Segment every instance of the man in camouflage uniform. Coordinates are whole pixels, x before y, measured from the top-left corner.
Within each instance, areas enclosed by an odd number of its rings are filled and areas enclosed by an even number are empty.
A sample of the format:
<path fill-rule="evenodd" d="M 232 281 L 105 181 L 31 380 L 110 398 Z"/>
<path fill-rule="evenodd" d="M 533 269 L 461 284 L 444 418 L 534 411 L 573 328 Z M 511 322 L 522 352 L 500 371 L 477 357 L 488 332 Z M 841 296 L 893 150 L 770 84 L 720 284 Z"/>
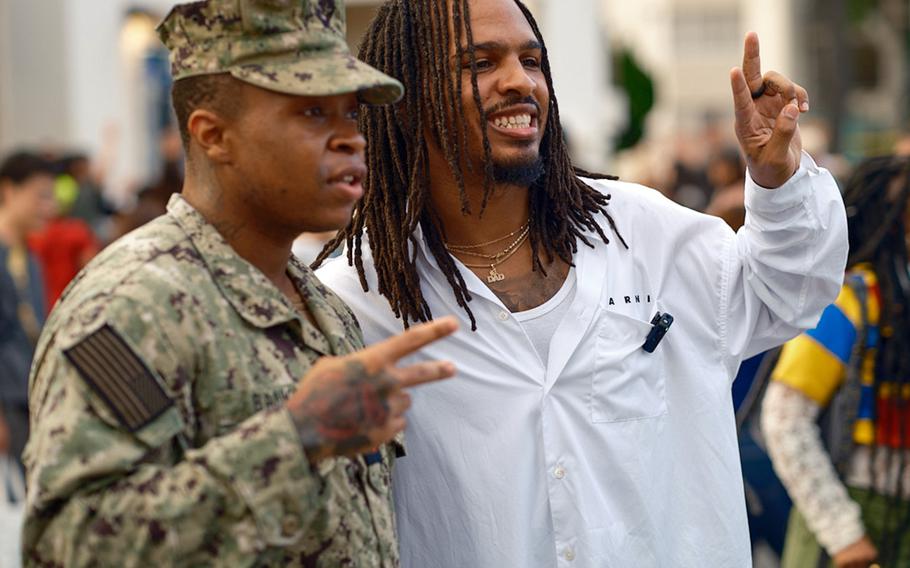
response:
<path fill-rule="evenodd" d="M 24 535 L 24 562 L 31 566 L 129 566 L 210 565 L 397 566 L 398 555 L 389 489 L 391 462 L 403 449 L 397 441 L 410 399 L 404 388 L 453 375 L 452 365 L 439 362 L 396 368 L 396 360 L 451 332 L 457 324 L 445 318 L 362 351 L 361 333 L 349 309 L 289 253 L 299 232 L 343 227 L 362 192 L 364 140 L 355 128 L 358 103 L 392 103 L 401 95 L 401 84 L 351 58 L 345 46 L 343 5 L 328 0 L 210 0 L 175 7 L 158 29 L 172 55 L 175 107 L 187 151 L 187 178 L 182 194 L 171 198 L 168 213 L 110 246 L 77 278 L 51 316 L 38 347 L 30 380 L 32 439 L 26 451 L 29 489 Z"/>

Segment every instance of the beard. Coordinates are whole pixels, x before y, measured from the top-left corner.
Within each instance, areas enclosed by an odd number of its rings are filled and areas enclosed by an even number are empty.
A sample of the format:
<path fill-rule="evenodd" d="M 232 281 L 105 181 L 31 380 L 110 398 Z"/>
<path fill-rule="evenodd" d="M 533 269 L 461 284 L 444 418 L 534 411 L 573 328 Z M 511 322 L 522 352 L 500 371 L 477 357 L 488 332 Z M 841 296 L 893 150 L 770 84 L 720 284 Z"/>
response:
<path fill-rule="evenodd" d="M 534 158 L 516 161 L 494 161 L 493 166 L 493 182 L 497 184 L 510 185 L 514 185 L 524 187 L 529 187 L 539 180 L 545 173 L 546 169 L 542 157 L 539 155 Z"/>

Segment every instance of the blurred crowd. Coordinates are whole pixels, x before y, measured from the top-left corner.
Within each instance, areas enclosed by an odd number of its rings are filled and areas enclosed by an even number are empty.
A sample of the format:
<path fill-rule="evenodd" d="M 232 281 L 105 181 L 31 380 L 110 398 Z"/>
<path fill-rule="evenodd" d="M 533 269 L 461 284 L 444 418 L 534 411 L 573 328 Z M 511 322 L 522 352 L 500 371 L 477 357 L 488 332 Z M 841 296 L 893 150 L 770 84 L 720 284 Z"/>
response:
<path fill-rule="evenodd" d="M 16 150 L 4 157 L 0 163 L 0 370 L 0 451 L 7 453 L 20 462 L 28 431 L 27 382 L 33 352 L 45 319 L 64 290 L 80 271 L 105 245 L 163 213 L 170 194 L 179 191 L 183 182 L 179 141 L 177 146 L 163 152 L 164 158 L 160 176 L 154 183 L 139 190 L 133 203 L 122 209 L 114 208 L 106 196 L 105 166 L 80 153 L 66 153 L 49 150 Z"/>
<path fill-rule="evenodd" d="M 705 117 L 698 127 L 658 139 L 644 141 L 633 148 L 619 154 L 616 159 L 615 172 L 621 179 L 657 189 L 678 203 L 692 209 L 723 218 L 733 229 L 743 226 L 745 214 L 743 188 L 745 165 L 728 120 L 710 115 Z M 811 118 L 800 122 L 800 130 L 804 149 L 823 167 L 829 170 L 842 185 L 851 173 L 852 167 L 863 156 L 850 156 L 830 151 L 830 127 L 823 121 Z M 894 134 L 893 155 L 910 155 L 910 130 Z"/>

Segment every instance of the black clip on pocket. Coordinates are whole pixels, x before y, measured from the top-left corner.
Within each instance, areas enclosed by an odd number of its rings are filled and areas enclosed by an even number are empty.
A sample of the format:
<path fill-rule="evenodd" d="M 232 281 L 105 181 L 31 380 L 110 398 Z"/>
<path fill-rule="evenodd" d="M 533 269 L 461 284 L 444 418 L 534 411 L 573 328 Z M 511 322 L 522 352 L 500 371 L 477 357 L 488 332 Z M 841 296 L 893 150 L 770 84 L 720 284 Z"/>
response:
<path fill-rule="evenodd" d="M 653 353 L 656 348 L 668 331 L 674 320 L 673 316 L 668 313 L 662 314 L 658 311 L 650 322 L 653 327 L 649 333 L 641 349 L 648 353 Z"/>

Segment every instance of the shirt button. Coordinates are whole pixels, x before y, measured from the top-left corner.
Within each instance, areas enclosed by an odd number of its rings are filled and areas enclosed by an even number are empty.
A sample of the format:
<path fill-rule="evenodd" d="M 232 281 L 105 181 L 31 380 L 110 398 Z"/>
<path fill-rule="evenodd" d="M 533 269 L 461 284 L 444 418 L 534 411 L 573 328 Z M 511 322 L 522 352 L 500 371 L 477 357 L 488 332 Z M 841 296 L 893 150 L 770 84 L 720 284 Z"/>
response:
<path fill-rule="evenodd" d="M 564 551 L 563 555 L 566 560 L 571 562 L 575 559 L 576 555 L 574 549 L 570 547 L 567 547 Z"/>
<path fill-rule="evenodd" d="M 500 311 L 497 316 L 499 320 L 503 321 L 507 321 L 509 319 L 509 315 L 508 312 L 504 311 Z"/>
<path fill-rule="evenodd" d="M 566 472 L 565 468 L 561 466 L 557 466 L 554 470 L 553 474 L 556 479 L 562 479 L 566 476 Z"/>

